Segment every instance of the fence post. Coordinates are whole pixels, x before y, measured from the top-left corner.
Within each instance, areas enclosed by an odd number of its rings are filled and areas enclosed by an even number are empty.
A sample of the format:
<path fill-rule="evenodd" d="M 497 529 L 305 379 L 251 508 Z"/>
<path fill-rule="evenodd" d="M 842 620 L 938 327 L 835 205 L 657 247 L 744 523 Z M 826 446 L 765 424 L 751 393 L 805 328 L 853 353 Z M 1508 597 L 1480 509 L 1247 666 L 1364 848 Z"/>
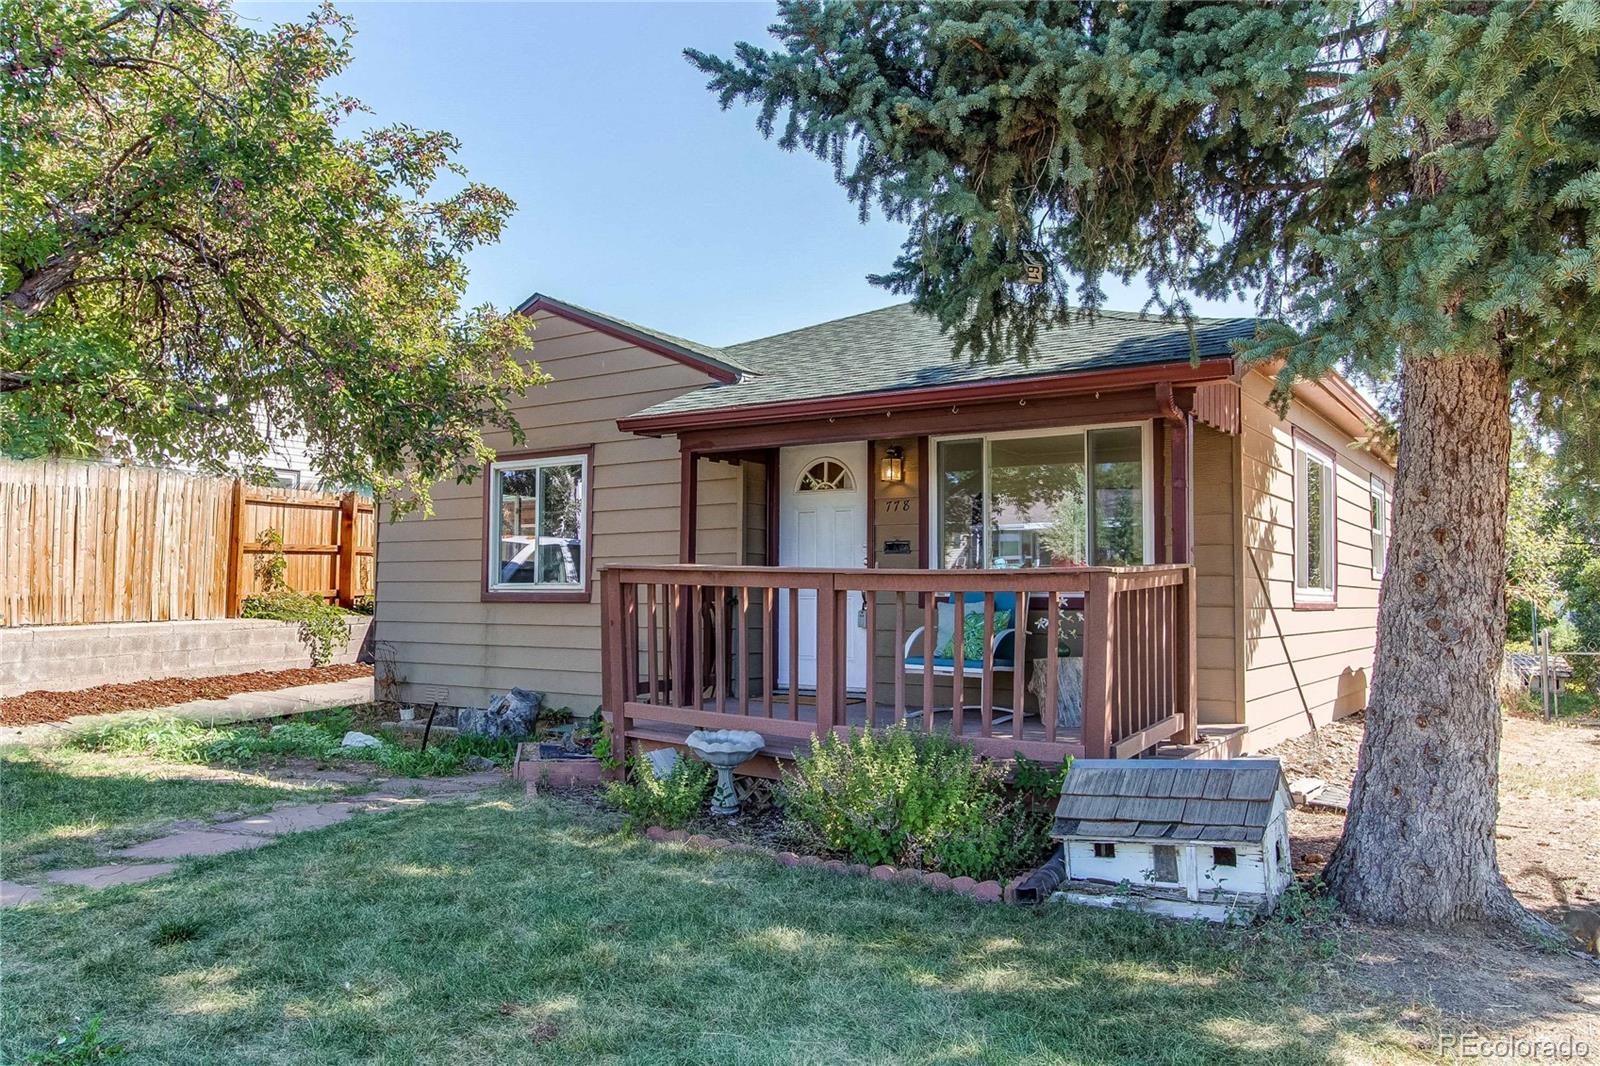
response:
<path fill-rule="evenodd" d="M 338 602 L 341 607 L 348 608 L 353 607 L 355 595 L 356 547 L 356 518 L 357 498 L 355 492 L 347 492 L 340 497 L 339 505 L 340 511 L 338 541 L 338 568 L 336 585 Z"/>
<path fill-rule="evenodd" d="M 226 616 L 237 617 L 241 614 L 245 578 L 244 571 L 246 502 L 244 481 L 235 477 L 232 492 L 232 514 L 228 555 L 226 595 Z"/>
<path fill-rule="evenodd" d="M 815 697 L 816 709 L 816 736 L 826 738 L 835 724 L 836 700 L 840 681 L 839 658 L 840 633 L 843 608 L 836 588 L 834 575 L 829 574 L 817 579 L 815 622 L 817 632 Z"/>

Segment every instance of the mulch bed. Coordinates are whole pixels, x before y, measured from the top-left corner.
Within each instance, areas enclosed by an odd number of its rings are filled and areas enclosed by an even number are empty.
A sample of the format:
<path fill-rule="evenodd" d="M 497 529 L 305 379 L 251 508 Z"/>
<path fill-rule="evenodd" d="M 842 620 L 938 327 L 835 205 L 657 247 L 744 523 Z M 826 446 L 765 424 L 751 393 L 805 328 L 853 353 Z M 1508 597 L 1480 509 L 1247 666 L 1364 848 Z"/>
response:
<path fill-rule="evenodd" d="M 196 700 L 217 699 L 240 693 L 268 691 L 372 676 L 372 667 L 358 664 L 344 664 L 319 667 L 244 673 L 200 678 L 178 677 L 105 685 L 74 691 L 33 691 L 0 700 L 0 724 L 11 727 L 51 723 L 75 716 L 164 707 Z"/>

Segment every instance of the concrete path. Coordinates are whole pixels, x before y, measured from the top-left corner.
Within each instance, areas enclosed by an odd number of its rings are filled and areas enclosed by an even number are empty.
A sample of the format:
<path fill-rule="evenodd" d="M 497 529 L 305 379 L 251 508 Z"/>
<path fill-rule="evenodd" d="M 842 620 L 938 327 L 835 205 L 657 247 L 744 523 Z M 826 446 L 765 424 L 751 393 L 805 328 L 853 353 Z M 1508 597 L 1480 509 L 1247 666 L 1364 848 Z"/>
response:
<path fill-rule="evenodd" d="M 48 724 L 0 728 L 0 745 L 18 743 L 31 746 L 46 746 L 62 742 L 72 732 L 121 720 L 160 716 L 187 718 L 207 726 L 226 725 L 337 707 L 365 704 L 373 701 L 373 679 L 368 677 L 263 692 L 241 693 L 221 699 L 192 701 L 172 706 L 97 715 L 82 715 Z"/>
<path fill-rule="evenodd" d="M 176 871 L 176 860 L 222 854 L 265 846 L 282 836 L 322 829 L 361 815 L 476 796 L 488 788 L 506 781 L 507 776 L 497 770 L 443 778 L 389 780 L 384 789 L 343 800 L 312 804 L 284 805 L 260 814 L 202 823 L 201 828 L 184 828 L 161 837 L 112 852 L 118 859 L 129 860 L 78 869 L 55 870 L 45 874 L 46 886 L 0 881 L 0 908 L 15 907 L 41 900 L 49 884 L 63 884 L 93 889 L 139 883 Z"/>

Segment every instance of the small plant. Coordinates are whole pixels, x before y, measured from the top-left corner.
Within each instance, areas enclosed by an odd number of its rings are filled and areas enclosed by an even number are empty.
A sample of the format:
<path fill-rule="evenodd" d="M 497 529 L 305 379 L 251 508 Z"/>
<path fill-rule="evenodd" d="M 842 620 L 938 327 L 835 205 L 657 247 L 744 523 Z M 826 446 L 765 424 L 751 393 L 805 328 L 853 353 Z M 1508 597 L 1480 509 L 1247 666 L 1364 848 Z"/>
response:
<path fill-rule="evenodd" d="M 207 761 L 209 748 L 218 739 L 215 731 L 183 718 L 154 716 L 98 725 L 72 735 L 67 742 L 68 746 L 80 750 L 122 756 L 145 756 L 165 761 L 195 763 Z"/>
<path fill-rule="evenodd" d="M 1031 815 L 1026 804 L 1009 795 L 1002 773 L 991 764 L 978 760 L 969 749 L 944 737 L 913 734 L 902 727 L 877 734 L 863 732 L 814 740 L 810 754 L 800 756 L 780 787 L 785 815 L 800 834 L 859 863 L 917 866 L 982 879 L 999 876 L 1039 859 L 1048 848 L 1048 819 Z"/>
<path fill-rule="evenodd" d="M 500 737 L 492 738 L 474 734 L 458 735 L 444 747 L 464 763 L 467 758 L 474 756 L 491 759 L 498 766 L 505 767 L 510 766 L 515 757 L 518 741 L 508 737 Z"/>
<path fill-rule="evenodd" d="M 295 591 L 286 584 L 287 563 L 282 550 L 282 535 L 277 529 L 269 527 L 258 533 L 259 541 L 266 550 L 260 554 L 255 564 L 255 574 L 262 591 L 243 600 L 241 617 L 297 622 L 299 639 L 309 650 L 312 666 L 322 666 L 331 662 L 334 652 L 349 644 L 349 625 L 346 612 L 320 598 Z"/>
<path fill-rule="evenodd" d="M 635 829 L 658 825 L 673 829 L 683 829 L 704 810 L 716 774 L 708 764 L 681 756 L 667 775 L 659 778 L 650 763 L 640 754 L 629 762 L 629 780 L 609 783 L 605 791 L 605 798 L 624 813 L 625 825 Z"/>
<path fill-rule="evenodd" d="M 126 1054 L 126 1048 L 122 1043 L 110 1040 L 101 1032 L 101 1016 L 95 1015 L 86 1022 L 60 1032 L 51 1046 L 30 1056 L 26 1061 L 37 1066 L 77 1066 L 120 1059 Z"/>

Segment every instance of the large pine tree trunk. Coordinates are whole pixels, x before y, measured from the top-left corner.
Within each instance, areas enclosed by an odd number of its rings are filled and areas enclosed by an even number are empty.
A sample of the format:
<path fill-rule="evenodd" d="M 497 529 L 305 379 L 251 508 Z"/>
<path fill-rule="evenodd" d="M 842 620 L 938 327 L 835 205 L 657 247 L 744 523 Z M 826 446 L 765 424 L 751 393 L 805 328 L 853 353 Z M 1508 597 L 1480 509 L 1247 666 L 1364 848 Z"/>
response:
<path fill-rule="evenodd" d="M 1372 921 L 1412 924 L 1444 924 L 1481 918 L 1510 918 L 1518 911 L 1498 871 L 1495 838 L 1501 724 L 1497 682 L 1505 634 L 1504 551 L 1510 443 L 1508 376 L 1498 356 L 1490 355 L 1408 358 L 1402 372 L 1402 417 L 1390 554 L 1379 615 L 1379 641 L 1359 765 L 1345 831 L 1326 872 L 1331 888 L 1347 911 Z"/>

